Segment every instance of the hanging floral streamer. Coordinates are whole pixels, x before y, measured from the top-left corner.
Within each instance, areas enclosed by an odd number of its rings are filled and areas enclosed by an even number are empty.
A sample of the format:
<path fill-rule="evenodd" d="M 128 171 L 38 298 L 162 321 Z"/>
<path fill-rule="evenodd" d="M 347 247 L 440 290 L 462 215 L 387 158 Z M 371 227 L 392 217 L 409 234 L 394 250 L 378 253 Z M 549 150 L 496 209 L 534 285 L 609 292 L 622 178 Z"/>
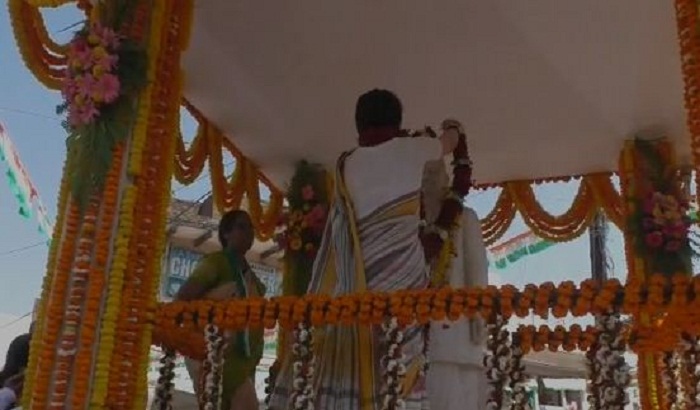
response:
<path fill-rule="evenodd" d="M 385 342 L 387 345 L 387 353 L 382 359 L 381 365 L 384 372 L 384 398 L 382 410 L 400 410 L 405 408 L 405 402 L 401 399 L 403 380 L 406 373 L 406 369 L 404 363 L 404 356 L 402 352 L 401 345 L 404 336 L 401 328 L 396 318 L 393 317 L 383 324 L 382 328 L 384 332 Z"/>
<path fill-rule="evenodd" d="M 313 345 L 312 333 L 307 325 L 303 322 L 299 322 L 294 333 L 294 344 L 292 350 L 295 359 L 293 367 L 293 389 L 291 397 L 292 410 L 314 410 L 313 400 L 314 396 L 313 385 L 314 366 Z"/>
<path fill-rule="evenodd" d="M 216 325 L 208 324 L 205 329 L 205 334 L 207 350 L 207 356 L 202 366 L 203 382 L 200 396 L 200 402 L 203 406 L 204 410 L 218 410 L 221 408 L 222 390 L 221 391 L 223 353 L 226 344 L 222 333 Z"/>
<path fill-rule="evenodd" d="M 692 409 L 695 408 L 700 408 L 700 367 L 698 364 L 700 357 L 700 346 L 698 337 L 684 334 L 681 339 L 681 350 L 682 362 L 684 367 L 683 388 L 686 408 Z"/>
<path fill-rule="evenodd" d="M 512 340 L 513 344 L 509 375 L 510 383 L 510 387 L 512 391 L 512 404 L 511 408 L 514 410 L 531 410 L 526 388 L 527 382 L 524 365 L 522 361 L 524 353 L 520 346 L 520 342 L 516 335 L 512 335 Z"/>
<path fill-rule="evenodd" d="M 31 180 L 27 171 L 20 159 L 19 155 L 6 130 L 2 123 L 0 123 L 0 162 L 4 162 L 7 166 L 6 175 L 12 191 L 19 203 L 19 214 L 25 218 L 31 218 L 34 214 L 39 226 L 39 232 L 46 236 L 49 240 L 53 232 L 53 224 L 33 182 Z"/>
<path fill-rule="evenodd" d="M 623 410 L 628 402 L 626 390 L 630 382 L 630 368 L 625 362 L 624 355 L 626 348 L 623 331 L 623 326 L 618 314 L 609 314 L 598 317 L 596 327 L 598 336 L 595 347 L 586 354 L 589 371 L 589 392 L 588 399 L 591 409 Z"/>
<path fill-rule="evenodd" d="M 668 409 L 673 410 L 680 410 L 681 404 L 678 399 L 684 396 L 680 388 L 681 386 L 681 381 L 679 377 L 680 363 L 680 356 L 675 352 L 664 352 L 661 359 L 660 374 L 661 381 L 664 393 L 664 400 Z"/>
<path fill-rule="evenodd" d="M 513 353 L 511 347 L 511 342 L 509 332 L 505 327 L 507 322 L 502 316 L 498 315 L 493 322 L 488 324 L 487 328 L 489 336 L 487 343 L 487 352 L 484 357 L 484 364 L 487 378 L 491 387 L 489 397 L 487 403 L 487 409 L 492 410 L 502 409 L 504 405 L 504 394 L 506 386 L 509 384 Z"/>
<path fill-rule="evenodd" d="M 176 352 L 171 349 L 164 349 L 162 358 L 160 359 L 161 367 L 159 371 L 160 374 L 157 381 L 157 385 L 155 391 L 155 409 L 162 410 L 168 410 L 172 409 L 172 403 L 174 388 L 173 380 L 175 376 L 174 367 L 175 369 Z"/>

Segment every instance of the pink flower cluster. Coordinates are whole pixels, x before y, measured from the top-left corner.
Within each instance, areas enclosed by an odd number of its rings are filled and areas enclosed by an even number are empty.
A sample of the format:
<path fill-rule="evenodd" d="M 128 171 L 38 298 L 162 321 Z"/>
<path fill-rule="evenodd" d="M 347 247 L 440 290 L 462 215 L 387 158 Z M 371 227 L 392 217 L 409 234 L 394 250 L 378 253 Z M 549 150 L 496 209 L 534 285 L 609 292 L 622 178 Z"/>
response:
<path fill-rule="evenodd" d="M 68 110 L 68 123 L 75 128 L 89 124 L 99 116 L 99 109 L 102 105 L 114 102 L 120 96 L 120 80 L 116 73 L 118 58 L 116 52 L 120 45 L 120 39 L 117 33 L 109 28 L 93 23 L 88 30 L 80 33 L 71 41 L 67 55 L 68 59 L 67 75 L 64 81 L 62 91 Z"/>
<path fill-rule="evenodd" d="M 303 204 L 300 209 L 295 209 L 284 215 L 279 224 L 285 226 L 285 231 L 279 234 L 275 239 L 279 245 L 293 252 L 303 252 L 310 257 L 315 257 L 323 232 L 328 214 L 328 210 L 326 205 L 320 202 L 312 185 L 308 184 L 301 188 L 301 197 Z"/>
<path fill-rule="evenodd" d="M 642 210 L 643 214 L 642 224 L 645 244 L 650 248 L 654 250 L 659 250 L 667 252 L 676 252 L 680 250 L 687 241 L 690 221 L 687 216 L 688 206 L 673 195 L 669 195 L 658 192 L 654 192 L 644 201 Z"/>

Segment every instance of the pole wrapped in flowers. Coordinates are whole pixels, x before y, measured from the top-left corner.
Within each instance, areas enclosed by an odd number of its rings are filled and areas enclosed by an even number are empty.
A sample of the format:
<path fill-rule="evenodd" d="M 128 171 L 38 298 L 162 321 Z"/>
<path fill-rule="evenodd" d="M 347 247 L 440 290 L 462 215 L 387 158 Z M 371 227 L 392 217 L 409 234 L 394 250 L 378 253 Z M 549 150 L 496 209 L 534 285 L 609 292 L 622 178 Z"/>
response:
<path fill-rule="evenodd" d="M 165 241 L 164 236 L 182 89 L 182 76 L 179 68 L 180 56 L 187 43 L 192 9 L 192 2 L 112 0 L 94 3 L 89 18 L 67 48 L 67 68 L 61 71 L 60 86 L 66 99 L 63 109 L 68 115 L 66 126 L 69 131 L 68 162 L 64 170 L 64 181 L 50 259 L 34 332 L 27 376 L 28 386 L 21 404 L 27 409 L 145 408 L 148 393 L 146 379 L 152 327 L 151 313 L 156 303 L 159 266 Z"/>

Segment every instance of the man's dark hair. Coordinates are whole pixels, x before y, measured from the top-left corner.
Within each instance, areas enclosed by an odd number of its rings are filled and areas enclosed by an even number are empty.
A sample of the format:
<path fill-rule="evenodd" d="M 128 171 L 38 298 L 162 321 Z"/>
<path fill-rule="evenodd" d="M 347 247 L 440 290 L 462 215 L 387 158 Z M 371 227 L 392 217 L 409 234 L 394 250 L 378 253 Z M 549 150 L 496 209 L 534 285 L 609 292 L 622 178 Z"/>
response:
<path fill-rule="evenodd" d="M 360 96 L 356 105 L 355 120 L 358 133 L 361 133 L 371 128 L 390 127 L 400 128 L 402 121 L 402 113 L 403 109 L 400 99 L 392 92 L 387 90 L 375 89 Z"/>
<path fill-rule="evenodd" d="M 248 216 L 248 214 L 245 210 L 233 210 L 225 213 L 222 217 L 219 223 L 218 230 L 218 237 L 221 244 L 224 249 L 227 245 L 226 234 L 230 232 L 236 224 L 241 217 Z"/>

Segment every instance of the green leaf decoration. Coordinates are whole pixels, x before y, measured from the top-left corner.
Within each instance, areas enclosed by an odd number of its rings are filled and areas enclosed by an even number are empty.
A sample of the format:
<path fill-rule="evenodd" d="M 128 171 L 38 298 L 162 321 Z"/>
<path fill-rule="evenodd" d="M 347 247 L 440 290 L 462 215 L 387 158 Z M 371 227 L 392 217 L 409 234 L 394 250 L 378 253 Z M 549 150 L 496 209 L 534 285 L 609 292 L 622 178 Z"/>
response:
<path fill-rule="evenodd" d="M 72 195 L 81 210 L 85 209 L 90 197 L 101 193 L 112 164 L 112 156 L 117 145 L 125 141 L 130 134 L 137 113 L 139 92 L 146 86 L 148 62 L 147 54 L 141 45 L 129 39 L 122 39 L 117 50 L 111 50 L 118 58 L 112 73 L 119 78 L 119 97 L 109 104 L 97 104 L 98 114 L 92 122 L 75 128 L 66 121 L 62 122 L 69 134 L 66 141 L 69 154 L 74 159 L 76 166 L 72 167 L 69 173 L 72 184 Z M 100 11 L 101 24 L 117 32 L 130 20 L 132 12 L 138 3 L 138 0 L 114 0 L 104 4 Z M 85 22 L 84 26 L 76 33 L 76 37 L 85 37 L 90 35 L 89 22 Z M 56 108 L 57 115 L 62 115 L 68 112 L 70 104 L 67 100 Z"/>

